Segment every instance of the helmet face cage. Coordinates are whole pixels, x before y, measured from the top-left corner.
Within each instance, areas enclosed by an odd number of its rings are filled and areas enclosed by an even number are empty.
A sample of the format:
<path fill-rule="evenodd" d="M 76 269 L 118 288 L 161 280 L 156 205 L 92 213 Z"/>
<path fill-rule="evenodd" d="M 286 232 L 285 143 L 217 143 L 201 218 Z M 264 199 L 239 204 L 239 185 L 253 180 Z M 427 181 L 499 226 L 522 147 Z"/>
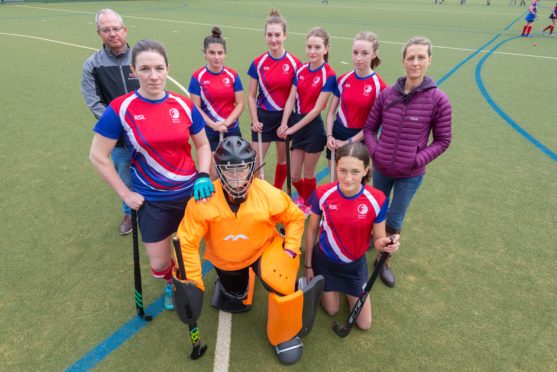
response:
<path fill-rule="evenodd" d="M 255 166 L 255 161 L 248 162 L 243 162 L 239 164 L 222 164 L 216 166 L 217 172 L 222 185 L 228 194 L 236 200 L 244 200 L 246 196 L 254 176 Z"/>

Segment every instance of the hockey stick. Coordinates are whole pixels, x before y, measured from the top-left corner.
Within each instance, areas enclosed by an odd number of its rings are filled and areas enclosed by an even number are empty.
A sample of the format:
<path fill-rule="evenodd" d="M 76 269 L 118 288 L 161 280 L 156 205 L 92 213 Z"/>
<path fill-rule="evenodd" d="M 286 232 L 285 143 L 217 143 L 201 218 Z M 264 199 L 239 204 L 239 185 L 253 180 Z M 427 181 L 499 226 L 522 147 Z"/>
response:
<path fill-rule="evenodd" d="M 286 152 L 286 157 L 287 177 L 286 184 L 287 190 L 287 194 L 291 197 L 292 192 L 291 181 L 291 175 L 290 146 L 290 139 L 291 138 L 287 137 L 285 142 Z"/>
<path fill-rule="evenodd" d="M 335 153 L 336 151 L 334 147 L 331 151 L 330 176 L 330 182 L 334 182 L 335 178 Z"/>
<path fill-rule="evenodd" d="M 207 349 L 207 345 L 201 346 L 201 342 L 199 330 L 196 322 L 187 324 L 189 325 L 190 336 L 193 348 L 190 357 L 195 360 L 203 356 Z M 175 236 L 172 240 L 178 263 L 180 272 L 179 279 L 185 281 L 187 280 L 185 268 L 184 266 L 182 253 L 180 245 L 179 238 Z M 189 306 L 185 309 L 187 313 L 191 313 Z"/>
<path fill-rule="evenodd" d="M 134 269 L 134 284 L 135 288 L 134 293 L 134 297 L 137 314 L 142 318 L 147 321 L 152 321 L 152 316 L 145 314 L 143 305 L 142 286 L 141 276 L 140 261 L 138 242 L 138 233 L 137 218 L 137 214 L 136 210 L 132 209 L 131 213 L 132 221 L 132 231 L 133 247 Z"/>
<path fill-rule="evenodd" d="M 346 337 L 350 332 L 355 322 L 359 315 L 376 279 L 390 254 L 386 253 L 383 253 L 364 289 L 364 292 L 360 296 L 354 306 L 348 318 L 346 323 L 342 326 L 337 322 L 333 320 L 333 329 L 335 333 L 341 337 Z M 393 242 L 393 238 L 390 237 L 391 241 L 390 244 L 394 243 Z"/>
<path fill-rule="evenodd" d="M 260 132 L 257 133 L 258 141 L 259 163 L 260 167 L 259 172 L 260 179 L 264 180 L 265 179 L 264 170 L 263 153 L 262 148 L 262 133 Z"/>
<path fill-rule="evenodd" d="M 219 143 L 223 141 L 224 137 L 224 132 L 219 132 Z"/>

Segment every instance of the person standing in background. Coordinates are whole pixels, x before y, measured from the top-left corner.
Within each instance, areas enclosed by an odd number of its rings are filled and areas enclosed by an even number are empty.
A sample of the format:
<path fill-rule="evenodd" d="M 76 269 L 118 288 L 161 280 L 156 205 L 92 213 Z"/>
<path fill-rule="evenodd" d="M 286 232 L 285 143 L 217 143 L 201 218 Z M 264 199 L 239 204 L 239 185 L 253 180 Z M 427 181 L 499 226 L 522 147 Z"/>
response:
<path fill-rule="evenodd" d="M 101 117 L 107 107 L 113 99 L 139 88 L 139 83 L 131 70 L 131 51 L 127 41 L 127 29 L 120 15 L 111 9 L 102 9 L 97 12 L 95 19 L 97 32 L 103 43 L 102 48 L 87 59 L 83 65 L 81 89 L 85 102 L 97 120 Z M 121 137 L 112 151 L 111 156 L 113 163 L 118 175 L 127 187 L 131 189 L 130 152 L 125 146 Z M 121 235 L 129 234 L 132 230 L 131 215 L 131 209 L 122 201 L 123 218 L 119 226 L 119 231 Z"/>

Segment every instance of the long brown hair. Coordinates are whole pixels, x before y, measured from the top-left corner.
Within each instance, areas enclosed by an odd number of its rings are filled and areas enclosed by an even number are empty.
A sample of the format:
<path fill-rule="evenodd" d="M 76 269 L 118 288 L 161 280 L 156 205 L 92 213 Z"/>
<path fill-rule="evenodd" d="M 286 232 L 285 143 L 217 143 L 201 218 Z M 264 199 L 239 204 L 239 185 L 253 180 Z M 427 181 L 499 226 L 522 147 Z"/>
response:
<path fill-rule="evenodd" d="M 309 30 L 307 35 L 306 40 L 310 38 L 311 37 L 318 37 L 322 39 L 325 47 L 329 47 L 329 35 L 327 31 L 324 28 L 320 27 L 314 27 Z M 324 56 L 325 63 L 326 62 L 328 62 L 329 56 L 329 51 L 327 51 L 327 52 Z"/>
<path fill-rule="evenodd" d="M 368 31 L 364 31 L 357 33 L 353 41 L 366 41 L 372 43 L 372 49 L 375 55 L 370 64 L 372 70 L 379 66 L 381 62 L 377 54 L 377 51 L 379 47 L 379 40 L 376 34 L 372 32 Z"/>

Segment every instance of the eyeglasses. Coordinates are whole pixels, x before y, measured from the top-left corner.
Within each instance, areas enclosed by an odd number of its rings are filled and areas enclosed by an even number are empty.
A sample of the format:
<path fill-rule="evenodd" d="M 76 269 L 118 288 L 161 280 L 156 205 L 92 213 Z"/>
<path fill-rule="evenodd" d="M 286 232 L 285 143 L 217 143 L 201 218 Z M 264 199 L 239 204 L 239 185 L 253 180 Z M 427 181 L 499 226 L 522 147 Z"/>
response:
<path fill-rule="evenodd" d="M 125 28 L 123 27 L 125 26 L 121 26 L 117 27 L 107 27 L 100 29 L 99 30 L 100 33 L 105 34 L 110 34 L 111 32 L 118 33 Z"/>

